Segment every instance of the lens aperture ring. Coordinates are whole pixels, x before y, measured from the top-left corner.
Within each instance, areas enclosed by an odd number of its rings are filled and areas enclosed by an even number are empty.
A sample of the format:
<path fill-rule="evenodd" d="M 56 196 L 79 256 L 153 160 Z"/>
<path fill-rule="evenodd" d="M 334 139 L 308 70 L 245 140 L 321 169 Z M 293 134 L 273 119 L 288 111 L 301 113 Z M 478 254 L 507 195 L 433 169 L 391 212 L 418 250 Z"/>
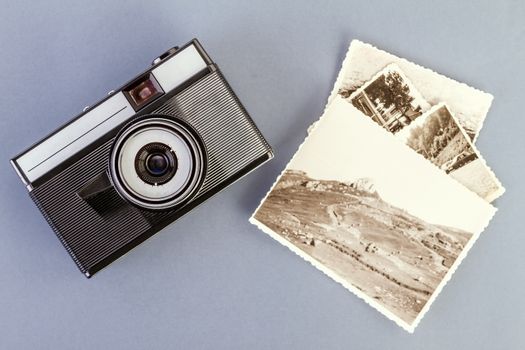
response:
<path fill-rule="evenodd" d="M 176 118 L 159 115 L 148 115 L 136 119 L 123 128 L 116 138 L 112 148 L 109 164 L 111 179 L 113 185 L 122 198 L 143 209 L 160 210 L 168 210 L 185 203 L 195 196 L 202 185 L 206 174 L 207 164 L 207 156 L 205 144 L 195 129 L 184 121 Z"/>
<path fill-rule="evenodd" d="M 143 146 L 137 153 L 135 160 L 135 169 L 139 177 L 145 182 L 155 186 L 164 184 L 171 180 L 177 171 L 178 163 L 176 153 L 168 146 L 159 142 L 153 142 Z"/>

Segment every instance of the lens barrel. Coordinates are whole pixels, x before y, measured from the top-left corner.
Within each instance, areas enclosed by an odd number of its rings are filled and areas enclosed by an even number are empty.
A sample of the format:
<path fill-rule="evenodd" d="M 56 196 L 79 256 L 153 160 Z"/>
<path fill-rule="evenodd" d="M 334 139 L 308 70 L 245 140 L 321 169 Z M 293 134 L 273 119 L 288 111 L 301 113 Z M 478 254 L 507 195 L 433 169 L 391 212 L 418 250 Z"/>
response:
<path fill-rule="evenodd" d="M 145 209 L 156 210 L 167 210 L 187 202 L 197 194 L 204 180 L 207 162 L 206 151 L 204 143 L 198 133 L 186 122 L 175 118 L 159 115 L 146 115 L 138 118 L 123 128 L 116 138 L 111 151 L 109 170 L 114 188 L 126 200 L 135 205 Z"/>
<path fill-rule="evenodd" d="M 153 142 L 143 146 L 137 153 L 135 160 L 135 169 L 138 176 L 145 182 L 154 185 L 161 185 L 171 180 L 176 173 L 178 164 L 177 158 L 173 150 L 168 146 L 162 143 L 157 142 Z"/>

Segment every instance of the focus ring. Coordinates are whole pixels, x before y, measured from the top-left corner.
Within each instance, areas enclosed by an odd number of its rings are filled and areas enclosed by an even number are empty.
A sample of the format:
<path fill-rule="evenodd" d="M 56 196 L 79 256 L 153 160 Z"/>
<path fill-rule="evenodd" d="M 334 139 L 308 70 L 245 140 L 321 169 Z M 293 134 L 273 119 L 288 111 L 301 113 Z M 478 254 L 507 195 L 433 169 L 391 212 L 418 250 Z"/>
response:
<path fill-rule="evenodd" d="M 135 169 L 139 177 L 145 182 L 154 185 L 161 185 L 172 179 L 177 170 L 178 162 L 175 152 L 168 146 L 159 142 L 153 142 L 143 146 L 137 153 L 135 160 Z M 150 161 L 152 156 L 156 156 L 157 154 L 165 157 L 167 165 L 166 170 L 162 173 L 157 175 L 148 164 Z"/>
<path fill-rule="evenodd" d="M 137 118 L 123 128 L 116 138 L 111 151 L 109 166 L 110 177 L 114 187 L 122 198 L 135 205 L 144 209 L 157 210 L 167 210 L 185 203 L 195 196 L 202 185 L 206 173 L 207 157 L 205 146 L 203 141 L 195 130 L 185 122 L 176 118 L 157 115 L 149 115 Z M 163 169 L 165 160 L 169 165 L 167 170 Z"/>

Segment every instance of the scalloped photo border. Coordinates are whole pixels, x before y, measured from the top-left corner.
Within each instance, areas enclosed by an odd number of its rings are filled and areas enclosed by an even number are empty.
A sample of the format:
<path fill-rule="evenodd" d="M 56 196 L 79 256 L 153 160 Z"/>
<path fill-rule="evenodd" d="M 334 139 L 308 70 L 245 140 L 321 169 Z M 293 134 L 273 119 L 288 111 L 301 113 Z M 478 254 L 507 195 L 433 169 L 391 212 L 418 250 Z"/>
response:
<path fill-rule="evenodd" d="M 445 102 L 457 119 L 459 123 L 467 132 L 475 144 L 493 100 L 493 95 L 447 77 L 432 70 L 377 48 L 370 44 L 357 40 L 352 40 L 331 93 L 328 98 L 327 105 L 344 89 L 356 90 L 376 75 L 380 71 L 390 64 L 397 64 L 427 102 L 432 105 Z"/>
<path fill-rule="evenodd" d="M 454 179 L 470 190 L 476 193 L 482 198 L 490 203 L 502 195 L 505 191 L 505 189 L 494 173 L 473 143 L 472 140 L 462 126 L 459 120 L 455 115 L 448 103 L 439 102 L 431 107 L 403 70 L 395 63 L 391 63 L 378 72 L 368 81 L 363 84 L 349 96 L 343 99 L 350 103 L 380 77 L 389 72 L 394 72 L 398 74 L 402 80 L 409 88 L 409 95 L 417 101 L 417 105 L 421 110 L 422 114 L 415 119 L 410 125 L 406 126 L 400 131 L 394 134 L 399 140 L 401 135 L 414 124 L 422 123 L 431 115 L 441 108 L 446 108 L 468 145 L 476 155 L 481 163 L 481 168 L 479 173 L 467 179 L 457 179 L 452 172 L 447 175 Z M 483 192 L 476 185 L 480 178 L 485 178 L 491 190 Z M 363 117 L 367 117 L 363 112 Z M 420 156 L 426 159 L 431 162 L 422 155 Z"/>
<path fill-rule="evenodd" d="M 331 278 L 356 295 L 389 319 L 393 321 L 399 326 L 412 334 L 432 304 L 463 260 L 466 256 L 481 234 L 485 230 L 497 209 L 472 192 L 466 189 L 456 181 L 451 179 L 433 165 L 432 163 L 416 154 L 410 147 L 396 139 L 394 135 L 381 131 L 382 135 L 376 137 L 394 138 L 396 143 L 405 148 L 406 153 L 414 154 L 416 162 L 421 169 L 426 168 L 426 171 L 432 171 L 444 178 L 448 181 L 451 187 L 455 186 L 456 190 L 469 194 L 473 200 L 477 200 L 483 203 L 490 209 L 490 215 L 479 220 L 483 220 L 478 231 L 472 233 L 472 237 L 468 241 L 461 251 L 452 265 L 441 280 L 416 318 L 409 324 L 368 295 L 360 290 L 350 282 L 328 267 L 299 248 L 280 234 L 275 232 L 255 217 L 257 213 L 282 177 L 286 170 L 294 168 L 290 166 L 302 151 L 305 146 L 312 138 L 316 131 L 327 119 L 328 115 L 334 113 L 333 109 L 340 108 L 343 104 L 348 110 L 352 109 L 361 118 L 361 112 L 356 109 L 350 104 L 338 96 L 326 108 L 321 119 L 311 127 L 311 130 L 290 161 L 277 178 L 274 183 L 250 218 L 249 221 L 261 230 L 302 258 L 316 268 Z M 373 123 L 375 128 L 379 129 L 374 121 L 368 120 L 369 123 Z M 342 117 L 347 118 L 348 114 Z"/>

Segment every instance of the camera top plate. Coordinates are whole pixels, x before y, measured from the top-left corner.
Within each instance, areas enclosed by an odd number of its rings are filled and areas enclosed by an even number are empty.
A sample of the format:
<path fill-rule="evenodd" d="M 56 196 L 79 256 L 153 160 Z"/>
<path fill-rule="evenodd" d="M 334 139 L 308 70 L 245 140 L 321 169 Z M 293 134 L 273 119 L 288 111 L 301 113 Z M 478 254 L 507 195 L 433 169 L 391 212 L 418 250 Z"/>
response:
<path fill-rule="evenodd" d="M 30 192 L 33 188 L 33 182 L 37 180 L 76 154 L 111 130 L 127 121 L 154 99 L 141 104 L 134 103 L 128 92 L 147 77 L 151 78 L 158 88 L 155 92 L 155 98 L 176 88 L 209 67 L 213 63 L 198 41 L 194 38 L 192 41 L 178 49 L 171 49 L 157 59 L 154 65 L 99 102 L 76 117 L 72 121 L 55 131 L 20 154 L 11 159 L 11 163 Z"/>

